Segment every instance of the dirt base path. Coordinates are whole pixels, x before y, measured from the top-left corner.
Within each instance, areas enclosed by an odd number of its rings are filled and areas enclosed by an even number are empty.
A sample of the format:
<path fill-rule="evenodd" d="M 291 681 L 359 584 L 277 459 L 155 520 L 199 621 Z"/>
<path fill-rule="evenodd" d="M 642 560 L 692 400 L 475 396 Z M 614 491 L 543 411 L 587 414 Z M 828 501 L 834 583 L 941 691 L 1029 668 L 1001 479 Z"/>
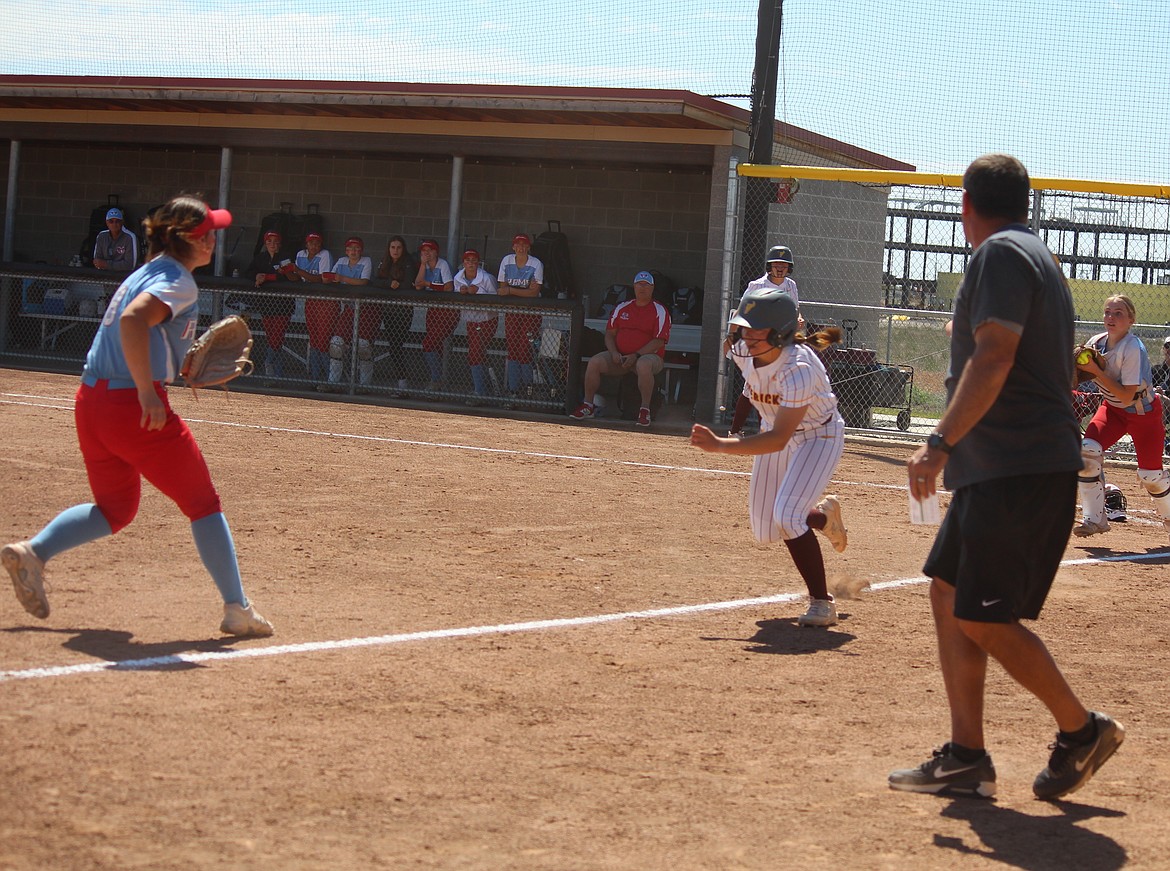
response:
<path fill-rule="evenodd" d="M 51 617 L 35 621 L 5 592 L 0 600 L 0 776 L 7 799 L 0 820 L 0 869 L 421 868 L 482 869 L 1160 869 L 1170 855 L 1170 758 L 1167 677 L 1168 544 L 1130 470 L 1110 473 L 1129 498 L 1133 519 L 1107 535 L 1071 545 L 1038 629 L 1086 702 L 1119 718 L 1130 730 L 1123 750 L 1069 803 L 1034 801 L 1030 782 L 1045 762 L 1055 726 L 1034 700 L 992 668 L 986 717 L 1001 790 L 997 802 L 955 801 L 888 791 L 888 770 L 919 762 L 946 737 L 947 716 L 921 568 L 933 530 L 909 525 L 903 469 L 909 446 L 850 444 L 834 480 L 851 534 L 845 555 L 823 547 L 837 589 L 871 588 L 840 604 L 842 622 L 830 630 L 797 629 L 803 589 L 784 548 L 753 545 L 746 516 L 747 460 L 706 456 L 675 436 L 580 424 L 493 418 L 302 399 L 173 391 L 173 401 L 202 444 L 233 528 L 248 593 L 279 630 L 272 640 L 230 641 L 218 636 L 219 598 L 197 559 L 185 518 L 147 487 L 138 519 L 119 535 L 61 555 L 49 565 Z M 0 540 L 28 538 L 58 511 L 89 497 L 72 427 L 73 378 L 0 369 Z"/>

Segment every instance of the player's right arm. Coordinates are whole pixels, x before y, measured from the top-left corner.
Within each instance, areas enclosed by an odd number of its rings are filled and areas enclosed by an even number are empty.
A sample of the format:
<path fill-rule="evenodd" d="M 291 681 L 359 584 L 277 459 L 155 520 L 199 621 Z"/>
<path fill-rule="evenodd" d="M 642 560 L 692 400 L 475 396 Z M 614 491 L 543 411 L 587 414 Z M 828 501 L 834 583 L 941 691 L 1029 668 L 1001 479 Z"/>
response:
<path fill-rule="evenodd" d="M 742 438 L 720 437 L 708 428 L 700 424 L 695 424 L 692 429 L 691 444 L 709 452 L 739 455 L 757 455 L 775 453 L 783 450 L 804 419 L 808 406 L 780 407 L 776 414 L 772 429 L 750 436 Z"/>
<path fill-rule="evenodd" d="M 154 388 L 150 354 L 150 330 L 170 317 L 171 311 L 170 307 L 150 293 L 142 292 L 128 304 L 118 321 L 123 354 L 136 387 L 142 414 L 139 425 L 148 430 L 159 430 L 164 426 L 166 419 L 166 408 Z"/>

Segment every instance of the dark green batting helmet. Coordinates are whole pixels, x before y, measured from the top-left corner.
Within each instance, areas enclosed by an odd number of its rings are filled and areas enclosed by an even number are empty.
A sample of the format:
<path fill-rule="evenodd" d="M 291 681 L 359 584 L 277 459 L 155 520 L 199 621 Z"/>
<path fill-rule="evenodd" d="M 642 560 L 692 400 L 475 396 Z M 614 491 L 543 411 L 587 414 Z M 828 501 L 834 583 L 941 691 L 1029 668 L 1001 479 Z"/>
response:
<path fill-rule="evenodd" d="M 777 288 L 757 288 L 748 291 L 744 294 L 734 315 L 730 318 L 729 323 L 736 326 L 754 329 L 770 329 L 769 342 L 777 347 L 794 343 L 798 325 L 798 308 L 791 296 Z"/>
<path fill-rule="evenodd" d="M 795 272 L 795 266 L 791 249 L 785 246 L 776 245 L 770 248 L 766 258 L 765 263 L 781 262 L 787 264 L 790 272 Z"/>

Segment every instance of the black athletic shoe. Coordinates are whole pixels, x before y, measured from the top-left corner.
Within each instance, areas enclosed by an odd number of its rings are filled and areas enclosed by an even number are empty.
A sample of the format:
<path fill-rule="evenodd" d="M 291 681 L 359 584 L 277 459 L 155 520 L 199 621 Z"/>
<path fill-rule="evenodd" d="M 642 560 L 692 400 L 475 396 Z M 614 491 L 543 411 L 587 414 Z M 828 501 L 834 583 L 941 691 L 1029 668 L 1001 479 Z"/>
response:
<path fill-rule="evenodd" d="M 971 763 L 962 762 L 951 753 L 951 743 L 933 751 L 932 757 L 916 768 L 896 770 L 890 773 L 888 780 L 890 788 L 897 790 L 924 793 L 988 798 L 993 797 L 996 791 L 996 774 L 990 755 L 985 753 L 981 759 Z"/>
<path fill-rule="evenodd" d="M 1048 747 L 1052 750 L 1048 765 L 1036 778 L 1033 785 L 1034 794 L 1041 799 L 1055 799 L 1074 792 L 1083 786 L 1122 744 L 1125 734 L 1124 728 L 1104 713 L 1090 712 L 1090 717 L 1095 721 L 1097 729 L 1096 737 L 1084 745 L 1071 745 L 1064 742 L 1059 733 L 1055 742 Z"/>

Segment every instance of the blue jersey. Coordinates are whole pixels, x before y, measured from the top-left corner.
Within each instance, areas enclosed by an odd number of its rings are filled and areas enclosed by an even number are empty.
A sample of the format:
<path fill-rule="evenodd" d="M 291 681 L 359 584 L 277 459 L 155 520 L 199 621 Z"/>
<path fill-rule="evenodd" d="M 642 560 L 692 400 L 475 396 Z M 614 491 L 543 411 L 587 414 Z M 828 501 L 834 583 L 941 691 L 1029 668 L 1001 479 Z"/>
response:
<path fill-rule="evenodd" d="M 306 249 L 303 249 L 297 253 L 295 261 L 297 266 L 306 272 L 313 274 L 318 274 L 329 272 L 332 264 L 332 259 L 329 251 L 323 249 L 310 258 Z"/>
<path fill-rule="evenodd" d="M 434 267 L 427 267 L 424 271 L 424 278 L 431 290 L 440 291 L 444 289 L 445 284 L 453 281 L 453 277 L 449 264 L 445 259 L 439 258 Z"/>
<path fill-rule="evenodd" d="M 516 264 L 514 254 L 509 254 L 502 259 L 498 275 L 498 282 L 510 287 L 527 288 L 535 281 L 543 284 L 544 277 L 542 261 L 530 255 L 525 265 L 521 267 Z"/>
<path fill-rule="evenodd" d="M 334 266 L 333 272 L 346 277 L 360 279 L 370 279 L 372 274 L 372 262 L 369 257 L 362 256 L 355 265 L 351 263 L 348 257 L 340 259 Z"/>
<path fill-rule="evenodd" d="M 196 337 L 198 314 L 198 288 L 192 275 L 182 264 L 168 256 L 161 255 L 128 276 L 111 300 L 87 356 L 83 375 L 95 379 L 133 382 L 123 351 L 120 330 L 120 318 L 130 302 L 143 292 L 153 295 L 170 309 L 170 317 L 150 330 L 149 338 L 152 380 L 171 383 L 178 375 L 184 356 Z"/>

